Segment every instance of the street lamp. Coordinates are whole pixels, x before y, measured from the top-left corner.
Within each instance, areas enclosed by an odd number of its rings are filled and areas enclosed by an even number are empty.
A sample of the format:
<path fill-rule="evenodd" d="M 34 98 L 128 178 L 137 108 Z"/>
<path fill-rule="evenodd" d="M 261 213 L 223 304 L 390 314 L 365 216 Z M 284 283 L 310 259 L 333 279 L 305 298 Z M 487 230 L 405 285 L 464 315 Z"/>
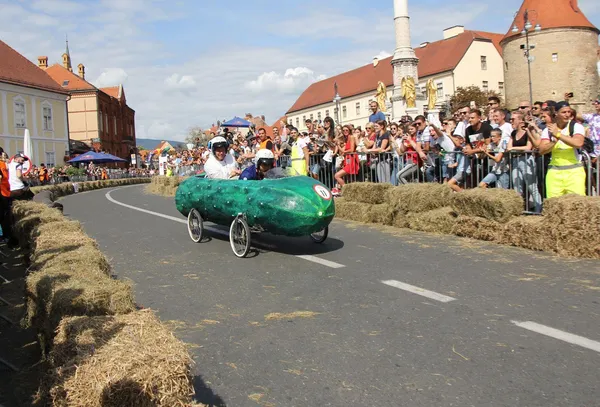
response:
<path fill-rule="evenodd" d="M 534 105 L 533 104 L 532 80 L 531 77 L 531 62 L 533 62 L 534 58 L 531 54 L 531 50 L 535 49 L 535 45 L 530 45 L 529 40 L 529 33 L 532 29 L 536 32 L 540 32 L 542 28 L 539 23 L 534 26 L 529 19 L 529 15 L 530 11 L 526 9 L 523 17 L 524 25 L 521 35 L 525 35 L 526 40 L 526 44 L 520 46 L 524 51 L 524 55 L 527 59 L 528 68 L 529 88 L 529 94 L 530 106 Z M 515 22 L 511 31 L 516 34 L 519 30 Z M 536 10 L 532 10 L 531 13 L 537 14 Z"/>
<path fill-rule="evenodd" d="M 334 104 L 335 102 L 336 120 L 337 124 L 341 125 L 340 114 L 340 108 L 339 110 L 341 98 L 338 92 L 338 89 L 337 82 L 334 83 L 334 88 L 335 96 L 333 100 Z"/>

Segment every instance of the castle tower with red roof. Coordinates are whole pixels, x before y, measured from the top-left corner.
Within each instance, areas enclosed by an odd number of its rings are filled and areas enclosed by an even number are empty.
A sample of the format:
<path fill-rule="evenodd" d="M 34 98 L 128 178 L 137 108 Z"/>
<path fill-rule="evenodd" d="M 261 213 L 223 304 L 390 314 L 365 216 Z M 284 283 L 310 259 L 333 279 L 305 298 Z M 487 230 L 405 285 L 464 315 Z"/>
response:
<path fill-rule="evenodd" d="M 531 75 L 533 94 L 533 101 L 563 100 L 566 92 L 573 92 L 574 96 L 570 101 L 575 108 L 583 112 L 591 109 L 590 101 L 598 97 L 600 90 L 600 81 L 597 70 L 597 55 L 599 30 L 588 20 L 578 5 L 577 0 L 524 0 L 517 14 L 502 41 L 506 97 L 506 105 L 510 108 L 517 108 L 520 102 L 529 100 L 529 82 L 527 60 L 525 55 L 526 37 L 523 33 L 526 13 L 532 28 L 540 24 L 541 30 L 529 29 L 529 44 L 535 46 L 531 51 Z"/>

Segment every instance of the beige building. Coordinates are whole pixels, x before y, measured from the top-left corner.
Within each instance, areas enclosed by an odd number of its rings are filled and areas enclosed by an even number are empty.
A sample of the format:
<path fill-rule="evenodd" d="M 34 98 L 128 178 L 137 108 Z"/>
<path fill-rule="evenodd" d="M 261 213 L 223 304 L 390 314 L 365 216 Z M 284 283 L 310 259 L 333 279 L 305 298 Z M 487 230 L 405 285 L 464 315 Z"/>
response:
<path fill-rule="evenodd" d="M 79 63 L 77 75 L 73 71 L 67 43 L 66 51 L 62 56 L 62 64 L 55 64 L 48 67 L 48 56 L 42 56 L 38 58 L 38 67 L 49 75 L 59 86 L 70 94 L 68 106 L 69 135 L 71 140 L 79 141 L 97 150 L 104 151 L 129 161 L 132 154 L 136 151 L 135 128 L 135 111 L 128 106 L 122 85 L 105 88 L 97 88 L 85 79 L 85 66 Z"/>
<path fill-rule="evenodd" d="M 9 156 L 24 152 L 23 142 L 25 129 L 28 129 L 31 137 L 33 152 L 29 158 L 35 166 L 43 163 L 49 166 L 62 165 L 69 149 L 67 107 L 68 93 L 58 85 L 44 72 L 39 69 L 22 55 L 0 40 L 0 144 Z"/>
<path fill-rule="evenodd" d="M 524 52 L 526 45 L 526 37 L 522 32 L 525 25 L 524 14 L 528 10 L 528 19 L 533 29 L 539 23 L 541 30 L 530 29 L 528 42 L 536 47 L 530 52 L 532 58 L 531 67 L 531 76 L 533 95 L 533 101 L 562 100 L 566 92 L 573 92 L 574 96 L 570 103 L 581 106 L 578 110 L 587 111 L 591 109 L 590 102 L 600 95 L 600 80 L 597 70 L 598 30 L 585 16 L 578 6 L 577 0 L 553 0 L 550 8 L 546 0 L 524 0 L 508 32 L 501 42 L 504 60 L 504 73 L 506 80 L 506 99 L 508 107 L 516 107 L 520 101 L 529 100 L 529 80 L 527 62 Z"/>
<path fill-rule="evenodd" d="M 465 30 L 463 26 L 454 26 L 443 31 L 443 39 L 435 42 L 421 44 L 414 52 L 419 59 L 418 68 L 419 83 L 417 104 L 422 114 L 427 103 L 425 96 L 425 87 L 428 80 L 432 78 L 437 89 L 437 109 L 445 110 L 450 99 L 457 87 L 477 86 L 484 90 L 492 90 L 504 94 L 504 76 L 500 42 L 502 34 Z M 342 124 L 349 123 L 364 127 L 370 114 L 369 101 L 374 99 L 378 82 L 383 82 L 387 88 L 387 101 L 392 96 L 394 85 L 393 77 L 392 56 L 313 84 L 305 90 L 286 114 L 289 123 L 304 131 L 304 119 L 322 120 L 327 116 L 337 119 L 336 105 L 333 101 L 334 97 L 334 83 L 338 84 L 338 92 L 341 97 L 339 119 Z M 402 113 L 393 112 L 393 117 L 399 117 Z"/>

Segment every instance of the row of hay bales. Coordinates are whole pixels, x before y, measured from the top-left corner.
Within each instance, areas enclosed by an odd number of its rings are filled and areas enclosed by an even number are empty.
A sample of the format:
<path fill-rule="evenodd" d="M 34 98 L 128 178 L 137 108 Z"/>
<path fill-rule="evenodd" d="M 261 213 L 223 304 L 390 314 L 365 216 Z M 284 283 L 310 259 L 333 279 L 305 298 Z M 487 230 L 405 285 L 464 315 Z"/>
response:
<path fill-rule="evenodd" d="M 152 178 L 150 184 L 146 187 L 146 191 L 151 194 L 169 197 L 174 197 L 176 193 L 178 187 L 183 180 L 187 178 L 187 177 L 174 176 L 170 177 L 162 176 L 156 176 Z"/>
<path fill-rule="evenodd" d="M 147 183 L 151 182 L 149 178 L 127 178 L 123 179 L 78 182 L 67 182 L 59 184 L 33 187 L 30 190 L 35 194 L 42 191 L 51 191 L 55 199 L 57 198 L 75 193 L 75 185 L 78 185 L 78 192 L 82 192 L 100 189 L 104 188 L 113 187 L 136 184 Z"/>
<path fill-rule="evenodd" d="M 412 184 L 395 187 L 389 184 L 354 183 L 343 186 L 342 198 L 336 200 L 336 217 L 344 219 L 368 223 L 376 223 L 426 232 L 449 234 L 535 250 L 555 253 L 562 256 L 600 259 L 600 197 L 586 197 L 571 195 L 546 200 L 541 216 L 522 216 L 524 205 L 522 197 L 514 190 L 494 189 L 476 189 L 453 193 L 447 186 L 439 184 Z"/>
<path fill-rule="evenodd" d="M 68 220 L 57 210 L 36 202 L 15 202 L 13 209 L 16 233 L 22 246 L 28 249 L 30 266 L 26 278 L 27 312 L 22 324 L 36 329 L 48 369 L 43 378 L 34 405 L 70 406 L 191 406 L 193 393 L 191 374 L 192 361 L 184 344 L 175 338 L 170 330 L 162 324 L 151 310 L 140 309 L 135 304 L 131 283 L 113 278 L 109 263 L 93 239 L 87 236 L 79 222 Z M 138 183 L 138 180 L 97 181 L 104 184 L 83 185 L 85 190 L 101 185 L 110 186 Z M 62 185 L 50 187 L 58 194 L 72 191 Z"/>

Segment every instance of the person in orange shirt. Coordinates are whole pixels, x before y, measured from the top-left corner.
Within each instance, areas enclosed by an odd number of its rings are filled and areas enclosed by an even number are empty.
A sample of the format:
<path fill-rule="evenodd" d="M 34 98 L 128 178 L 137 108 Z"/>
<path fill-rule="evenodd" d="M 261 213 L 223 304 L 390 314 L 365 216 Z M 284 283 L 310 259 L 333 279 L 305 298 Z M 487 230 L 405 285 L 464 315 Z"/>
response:
<path fill-rule="evenodd" d="M 12 201 L 11 196 L 9 180 L 9 174 L 7 164 L 8 156 L 0 146 L 0 223 L 3 235 L 2 238 L 8 240 L 9 246 L 15 245 L 14 238 L 12 235 L 11 206 Z"/>
<path fill-rule="evenodd" d="M 108 176 L 106 168 L 102 168 L 102 172 L 101 177 L 102 180 L 108 180 Z"/>
<path fill-rule="evenodd" d="M 41 184 L 41 185 L 45 185 L 47 183 L 48 179 L 48 172 L 46 167 L 44 163 L 42 163 L 39 168 L 38 171 L 38 178 Z"/>

